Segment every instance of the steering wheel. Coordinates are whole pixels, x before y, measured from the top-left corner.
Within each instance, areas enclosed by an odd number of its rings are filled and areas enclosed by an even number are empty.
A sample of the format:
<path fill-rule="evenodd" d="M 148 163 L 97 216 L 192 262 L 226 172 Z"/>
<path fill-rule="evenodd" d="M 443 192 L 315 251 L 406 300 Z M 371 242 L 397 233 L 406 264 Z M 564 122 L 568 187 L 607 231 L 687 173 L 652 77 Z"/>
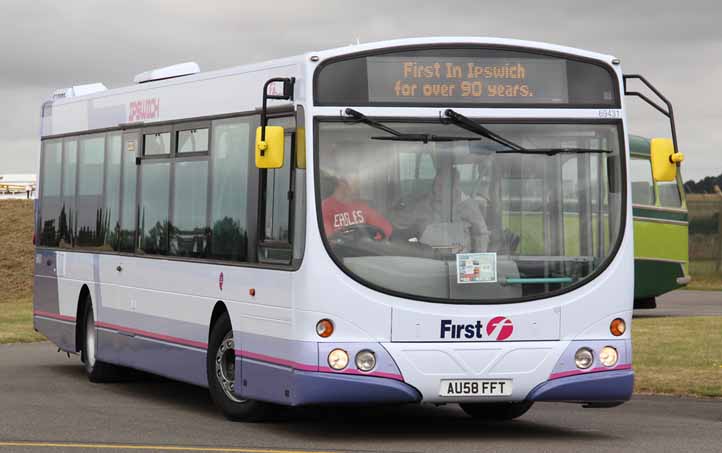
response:
<path fill-rule="evenodd" d="M 334 232 L 329 237 L 330 240 L 336 242 L 345 242 L 345 238 L 350 238 L 354 241 L 357 241 L 363 238 L 370 239 L 376 241 L 381 241 L 387 239 L 383 229 L 375 225 L 359 223 L 359 224 L 350 225 Z"/>

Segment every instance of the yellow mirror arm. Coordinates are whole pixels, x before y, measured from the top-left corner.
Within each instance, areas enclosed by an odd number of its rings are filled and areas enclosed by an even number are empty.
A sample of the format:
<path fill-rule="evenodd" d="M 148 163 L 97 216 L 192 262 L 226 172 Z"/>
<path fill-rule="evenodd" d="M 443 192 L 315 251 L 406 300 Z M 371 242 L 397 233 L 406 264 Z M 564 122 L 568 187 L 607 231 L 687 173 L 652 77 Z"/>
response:
<path fill-rule="evenodd" d="M 670 162 L 676 164 L 680 164 L 684 159 L 684 154 L 680 152 L 677 152 L 670 155 Z"/>
<path fill-rule="evenodd" d="M 257 149 L 260 153 L 261 156 L 263 156 L 268 147 L 268 145 L 266 141 L 259 141 L 257 144 Z"/>

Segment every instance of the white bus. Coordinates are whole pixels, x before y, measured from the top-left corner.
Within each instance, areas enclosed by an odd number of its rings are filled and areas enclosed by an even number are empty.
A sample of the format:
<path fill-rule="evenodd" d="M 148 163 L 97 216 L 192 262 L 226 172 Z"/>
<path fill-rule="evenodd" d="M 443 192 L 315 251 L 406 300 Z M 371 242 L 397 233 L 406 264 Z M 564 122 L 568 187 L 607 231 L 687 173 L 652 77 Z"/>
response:
<path fill-rule="evenodd" d="M 633 388 L 630 329 L 635 282 L 623 77 L 618 60 L 611 56 L 541 43 L 489 38 L 423 38 L 351 46 L 202 74 L 192 63 L 141 73 L 133 86 L 108 90 L 100 83 L 59 90 L 42 108 L 42 152 L 36 230 L 34 326 L 66 352 L 79 352 L 91 382 L 114 380 L 130 367 L 206 387 L 227 417 L 240 420 L 263 419 L 278 405 L 457 403 L 472 417 L 507 420 L 524 414 L 535 401 L 565 401 L 606 408 L 629 399 Z M 670 154 L 676 150 L 662 140 L 656 147 Z M 669 172 L 677 167 L 664 161 L 656 166 Z"/>

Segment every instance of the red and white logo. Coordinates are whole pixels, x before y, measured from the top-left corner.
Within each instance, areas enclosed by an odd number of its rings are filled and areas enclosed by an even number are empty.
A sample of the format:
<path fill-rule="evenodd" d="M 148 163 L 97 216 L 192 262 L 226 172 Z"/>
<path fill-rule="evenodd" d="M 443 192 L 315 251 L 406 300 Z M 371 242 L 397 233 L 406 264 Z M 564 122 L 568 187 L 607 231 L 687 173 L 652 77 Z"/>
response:
<path fill-rule="evenodd" d="M 137 101 L 131 101 L 129 104 L 129 109 L 128 122 L 141 121 L 159 118 L 160 98 L 151 98 Z"/>
<path fill-rule="evenodd" d="M 218 284 L 219 284 L 219 288 L 222 292 L 223 288 L 224 278 L 224 275 L 222 271 L 219 275 L 219 279 Z"/>
<path fill-rule="evenodd" d="M 486 328 L 486 332 L 489 337 L 492 338 L 496 337 L 496 340 L 500 341 L 504 340 L 508 338 L 512 335 L 514 327 L 511 319 L 502 316 L 498 316 L 493 318 L 487 323 Z"/>

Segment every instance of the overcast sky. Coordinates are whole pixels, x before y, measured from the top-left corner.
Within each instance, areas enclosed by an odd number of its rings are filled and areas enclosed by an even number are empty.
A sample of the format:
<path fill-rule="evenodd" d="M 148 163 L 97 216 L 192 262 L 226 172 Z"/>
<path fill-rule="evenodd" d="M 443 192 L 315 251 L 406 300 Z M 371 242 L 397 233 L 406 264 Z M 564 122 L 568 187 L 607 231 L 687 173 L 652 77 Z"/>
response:
<path fill-rule="evenodd" d="M 653 0 L 616 2 L 558 1 L 370 1 L 246 1 L 242 0 L 214 1 L 22 1 L 0 0 L 0 157 L 0 173 L 35 173 L 39 148 L 39 116 L 41 103 L 57 88 L 100 81 L 110 88 L 129 85 L 134 75 L 148 69 L 191 60 L 199 63 L 203 71 L 346 45 L 355 41 L 368 42 L 402 37 L 462 35 L 506 37 L 549 42 L 617 55 L 626 73 L 643 73 L 674 102 L 680 148 L 688 156 L 682 170 L 686 179 L 722 174 L 722 2 Z M 667 136 L 669 128 L 663 118 L 637 101 L 630 101 L 630 131 L 650 136 Z"/>

